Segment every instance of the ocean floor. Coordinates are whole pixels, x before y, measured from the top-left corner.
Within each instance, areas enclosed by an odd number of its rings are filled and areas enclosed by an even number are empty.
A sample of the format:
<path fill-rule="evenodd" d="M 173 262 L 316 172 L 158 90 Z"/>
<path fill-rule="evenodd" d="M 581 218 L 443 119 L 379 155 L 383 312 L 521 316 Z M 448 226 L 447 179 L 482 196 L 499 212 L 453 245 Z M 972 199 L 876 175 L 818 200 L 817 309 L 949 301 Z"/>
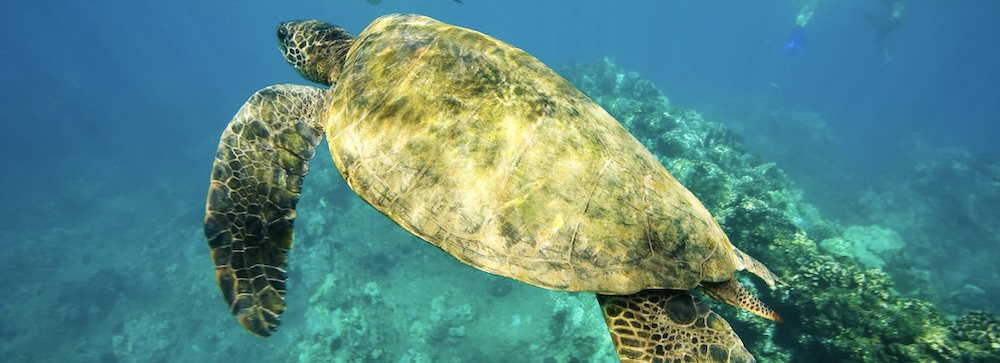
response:
<path fill-rule="evenodd" d="M 108 175 L 127 175 L 132 165 L 103 165 L 87 178 L 60 181 L 57 190 L 24 212 L 47 219 L 34 223 L 4 226 L 4 259 L 0 267 L 7 293 L 0 296 L 0 354 L 6 362 L 208 362 L 231 361 L 290 362 L 609 362 L 617 360 L 593 294 L 550 291 L 480 272 L 406 233 L 355 196 L 336 173 L 325 146 L 317 152 L 299 204 L 295 248 L 291 251 L 287 306 L 280 330 L 267 340 L 250 335 L 231 317 L 217 289 L 202 227 L 204 196 L 167 180 L 156 183 L 108 183 Z M 861 190 L 854 201 L 864 212 L 864 219 L 826 219 L 821 200 L 812 201 L 781 168 L 747 147 L 739 134 L 690 110 L 675 109 L 652 84 L 606 61 L 566 67 L 561 71 L 631 129 L 711 209 L 738 246 L 768 264 L 792 285 L 773 292 L 758 284 L 762 298 L 786 317 L 780 326 L 724 307 L 719 309 L 762 362 L 849 361 L 987 361 L 1000 358 L 996 304 L 998 271 L 985 250 L 996 251 L 999 219 L 993 202 L 1000 201 L 1000 165 L 959 153 L 932 153 L 894 180 Z M 942 190 L 930 186 L 961 179 L 963 188 Z M 194 188 L 207 190 L 211 151 L 206 152 L 204 184 Z M 817 174 L 804 185 L 824 179 Z"/>

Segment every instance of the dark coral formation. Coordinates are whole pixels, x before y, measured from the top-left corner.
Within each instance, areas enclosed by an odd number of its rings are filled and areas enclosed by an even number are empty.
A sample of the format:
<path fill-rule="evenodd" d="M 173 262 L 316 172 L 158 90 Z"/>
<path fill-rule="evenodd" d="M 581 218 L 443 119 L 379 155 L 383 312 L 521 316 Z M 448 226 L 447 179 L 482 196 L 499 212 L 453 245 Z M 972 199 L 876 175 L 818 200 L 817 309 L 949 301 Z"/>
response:
<path fill-rule="evenodd" d="M 958 319 L 949 326 L 951 333 L 968 352 L 968 357 L 977 361 L 996 361 L 1000 360 L 1000 319 L 995 315 L 982 311 L 971 311 Z"/>
<path fill-rule="evenodd" d="M 760 361 L 928 362 L 935 361 L 981 361 L 983 356 L 997 358 L 997 349 L 989 350 L 975 343 L 978 336 L 953 333 L 947 321 L 930 302 L 904 297 L 894 290 L 890 276 L 877 269 L 863 269 L 847 258 L 830 255 L 817 248 L 818 241 L 840 235 L 843 231 L 835 223 L 822 219 L 814 208 L 803 202 L 801 193 L 778 166 L 751 155 L 743 149 L 740 137 L 719 124 L 706 121 L 695 112 L 671 107 L 664 96 L 648 81 L 617 68 L 609 59 L 599 63 L 566 67 L 560 73 L 601 104 L 656 154 L 667 168 L 700 198 L 722 224 L 735 244 L 750 254 L 756 256 L 786 279 L 791 287 L 763 293 L 763 298 L 785 317 L 786 323 L 776 326 L 752 320 L 730 319 Z M 728 311 L 723 314 L 732 317 L 734 313 Z"/>

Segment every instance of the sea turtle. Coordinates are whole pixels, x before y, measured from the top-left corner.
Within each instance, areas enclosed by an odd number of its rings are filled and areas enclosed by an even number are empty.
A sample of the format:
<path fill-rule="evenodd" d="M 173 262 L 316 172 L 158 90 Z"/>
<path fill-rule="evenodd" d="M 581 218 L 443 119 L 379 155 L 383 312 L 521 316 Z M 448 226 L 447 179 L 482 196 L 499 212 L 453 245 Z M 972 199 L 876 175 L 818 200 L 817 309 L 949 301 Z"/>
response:
<path fill-rule="evenodd" d="M 588 97 L 528 53 L 481 33 L 418 15 L 393 14 L 378 18 L 356 37 L 339 27 L 318 21 L 291 21 L 278 26 L 279 47 L 287 61 L 307 80 L 330 86 L 273 85 L 256 92 L 240 109 L 222 135 L 212 172 L 204 224 L 220 289 L 233 314 L 247 330 L 265 337 L 275 331 L 283 312 L 288 252 L 292 245 L 295 208 L 313 151 L 325 132 L 334 161 L 346 182 L 361 198 L 408 231 L 474 268 L 548 289 L 595 292 L 619 356 L 624 361 L 673 361 L 750 362 L 755 361 L 728 323 L 688 291 L 696 288 L 722 301 L 773 320 L 781 319 L 737 282 L 733 271 L 747 269 L 773 287 L 780 279 L 759 262 L 736 248 L 703 205 L 684 187 L 622 125 Z"/>

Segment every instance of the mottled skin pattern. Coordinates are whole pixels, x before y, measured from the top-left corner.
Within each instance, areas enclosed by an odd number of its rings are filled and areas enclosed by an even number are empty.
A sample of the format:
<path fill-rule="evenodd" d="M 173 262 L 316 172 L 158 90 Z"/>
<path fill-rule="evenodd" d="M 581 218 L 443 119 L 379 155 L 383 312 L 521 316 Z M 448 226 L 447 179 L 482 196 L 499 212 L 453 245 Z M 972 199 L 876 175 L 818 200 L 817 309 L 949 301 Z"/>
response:
<path fill-rule="evenodd" d="M 545 288 L 597 292 L 613 339 L 623 361 L 670 361 L 745 362 L 754 360 L 727 323 L 686 291 L 700 287 L 713 297 L 774 320 L 778 317 L 733 279 L 734 270 L 748 269 L 770 285 L 779 280 L 759 262 L 735 248 L 705 208 L 643 146 L 603 109 L 531 55 L 483 34 L 416 15 L 391 15 L 379 18 L 354 39 L 343 29 L 316 21 L 284 23 L 279 28 L 280 48 L 289 62 L 307 79 L 330 85 L 330 91 L 303 86 L 273 86 L 256 93 L 238 113 L 223 136 L 212 177 L 206 227 L 219 284 L 232 311 L 249 331 L 266 336 L 276 329 L 282 311 L 287 250 L 291 247 L 295 202 L 319 133 L 325 130 L 334 160 L 345 180 L 359 196 L 407 230 L 473 267 Z"/>

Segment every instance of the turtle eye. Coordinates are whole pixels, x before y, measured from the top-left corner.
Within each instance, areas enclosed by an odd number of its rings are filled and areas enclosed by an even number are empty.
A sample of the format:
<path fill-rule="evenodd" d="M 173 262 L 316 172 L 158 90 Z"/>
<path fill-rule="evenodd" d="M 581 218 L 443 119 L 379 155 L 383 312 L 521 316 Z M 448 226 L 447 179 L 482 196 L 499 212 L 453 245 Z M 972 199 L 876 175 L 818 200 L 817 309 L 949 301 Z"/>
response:
<path fill-rule="evenodd" d="M 288 33 L 285 27 L 283 26 L 282 26 L 278 28 L 277 32 L 277 36 L 281 39 L 282 39 L 286 38 Z"/>

